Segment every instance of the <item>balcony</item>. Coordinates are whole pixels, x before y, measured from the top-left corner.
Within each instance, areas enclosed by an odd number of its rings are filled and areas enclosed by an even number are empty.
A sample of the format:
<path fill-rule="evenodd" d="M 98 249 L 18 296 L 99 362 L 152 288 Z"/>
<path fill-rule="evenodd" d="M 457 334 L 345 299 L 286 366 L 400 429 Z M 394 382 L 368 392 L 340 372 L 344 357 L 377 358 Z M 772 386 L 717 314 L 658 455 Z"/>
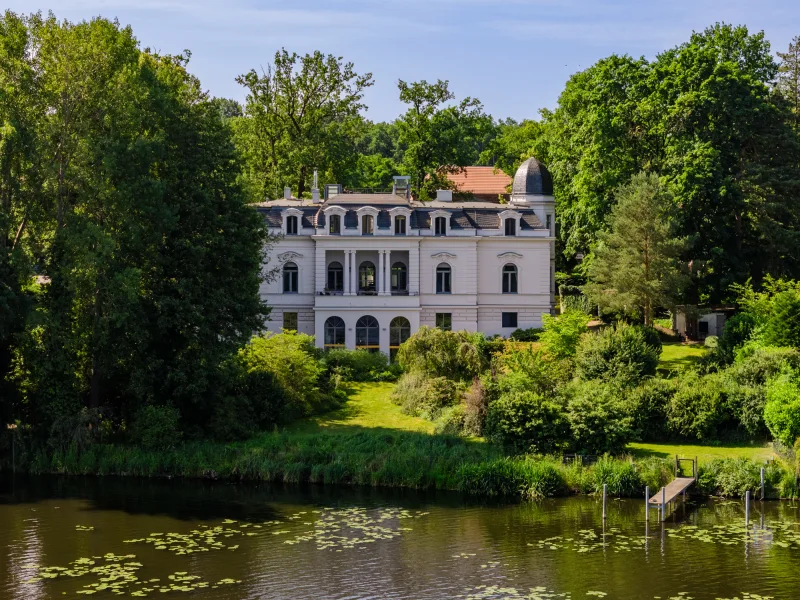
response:
<path fill-rule="evenodd" d="M 420 304 L 420 296 L 418 292 L 386 295 L 379 295 L 373 292 L 361 292 L 357 295 L 350 295 L 346 296 L 340 293 L 329 295 L 321 292 L 315 297 L 314 308 L 356 308 L 363 309 L 384 307 L 389 308 L 418 308 Z"/>

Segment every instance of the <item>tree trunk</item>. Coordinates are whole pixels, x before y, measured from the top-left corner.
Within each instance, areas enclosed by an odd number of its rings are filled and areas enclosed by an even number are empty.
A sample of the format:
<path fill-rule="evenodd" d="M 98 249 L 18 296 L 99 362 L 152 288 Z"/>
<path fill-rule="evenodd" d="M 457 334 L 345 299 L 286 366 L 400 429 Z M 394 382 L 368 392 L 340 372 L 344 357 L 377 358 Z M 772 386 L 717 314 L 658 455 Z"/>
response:
<path fill-rule="evenodd" d="M 300 175 L 299 179 L 297 197 L 302 199 L 302 195 L 305 190 L 305 181 L 307 169 L 305 165 L 300 168 Z"/>

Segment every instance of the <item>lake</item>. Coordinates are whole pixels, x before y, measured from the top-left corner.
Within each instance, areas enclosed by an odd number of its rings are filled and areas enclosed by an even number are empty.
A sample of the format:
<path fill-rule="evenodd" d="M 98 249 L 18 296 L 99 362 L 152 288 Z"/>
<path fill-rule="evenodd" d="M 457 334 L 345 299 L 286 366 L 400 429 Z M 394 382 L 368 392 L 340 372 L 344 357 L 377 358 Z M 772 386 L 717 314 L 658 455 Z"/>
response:
<path fill-rule="evenodd" d="M 15 478 L 0 473 L 0 598 L 40 599 L 178 596 L 201 599 L 361 599 L 526 598 L 691 599 L 800 599 L 800 515 L 797 502 L 754 502 L 750 525 L 746 528 L 742 501 L 708 500 L 682 506 L 662 525 L 653 509 L 647 527 L 643 501 L 610 500 L 608 522 L 603 526 L 600 502 L 593 498 L 567 498 L 527 504 L 488 503 L 449 494 L 333 487 L 289 487 L 124 478 Z"/>

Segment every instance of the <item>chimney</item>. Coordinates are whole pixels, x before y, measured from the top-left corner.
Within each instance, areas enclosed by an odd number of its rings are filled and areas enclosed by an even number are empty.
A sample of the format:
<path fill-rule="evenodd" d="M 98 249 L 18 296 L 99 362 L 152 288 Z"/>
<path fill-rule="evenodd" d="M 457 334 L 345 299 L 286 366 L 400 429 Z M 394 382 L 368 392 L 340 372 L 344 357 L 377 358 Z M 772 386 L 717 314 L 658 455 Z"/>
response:
<path fill-rule="evenodd" d="M 441 190 L 437 190 L 436 200 L 442 202 L 453 202 L 453 194 L 452 190 L 443 190 L 439 189 Z"/>
<path fill-rule="evenodd" d="M 410 176 L 394 176 L 393 179 L 394 180 L 393 187 L 393 194 L 403 196 L 408 198 L 410 193 Z"/>
<path fill-rule="evenodd" d="M 311 201 L 315 204 L 319 204 L 319 182 L 317 179 L 317 171 L 318 170 L 314 169 L 314 185 L 311 186 Z"/>
<path fill-rule="evenodd" d="M 290 187 L 286 186 L 285 188 L 284 186 L 284 199 L 288 200 L 292 199 L 292 192 Z"/>

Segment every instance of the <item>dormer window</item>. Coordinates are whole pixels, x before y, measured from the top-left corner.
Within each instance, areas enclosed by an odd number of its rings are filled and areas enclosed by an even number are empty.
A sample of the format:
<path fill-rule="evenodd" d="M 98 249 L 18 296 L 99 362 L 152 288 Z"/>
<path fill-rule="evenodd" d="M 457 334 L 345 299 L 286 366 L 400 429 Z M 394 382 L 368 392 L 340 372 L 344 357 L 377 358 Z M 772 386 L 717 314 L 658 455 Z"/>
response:
<path fill-rule="evenodd" d="M 396 217 L 395 218 L 394 235 L 406 235 L 406 217 L 401 215 Z"/>
<path fill-rule="evenodd" d="M 298 235 L 298 217 L 293 215 L 286 218 L 286 235 Z"/>
<path fill-rule="evenodd" d="M 374 235 L 374 217 L 371 215 L 362 215 L 362 222 L 361 235 Z"/>
<path fill-rule="evenodd" d="M 447 218 L 442 216 L 434 218 L 434 228 L 436 236 L 447 236 Z"/>
<path fill-rule="evenodd" d="M 341 216 L 337 214 L 329 216 L 329 235 L 341 235 Z"/>
<path fill-rule="evenodd" d="M 505 224 L 505 236 L 516 236 L 516 219 L 510 218 L 506 218 L 504 222 Z"/>

